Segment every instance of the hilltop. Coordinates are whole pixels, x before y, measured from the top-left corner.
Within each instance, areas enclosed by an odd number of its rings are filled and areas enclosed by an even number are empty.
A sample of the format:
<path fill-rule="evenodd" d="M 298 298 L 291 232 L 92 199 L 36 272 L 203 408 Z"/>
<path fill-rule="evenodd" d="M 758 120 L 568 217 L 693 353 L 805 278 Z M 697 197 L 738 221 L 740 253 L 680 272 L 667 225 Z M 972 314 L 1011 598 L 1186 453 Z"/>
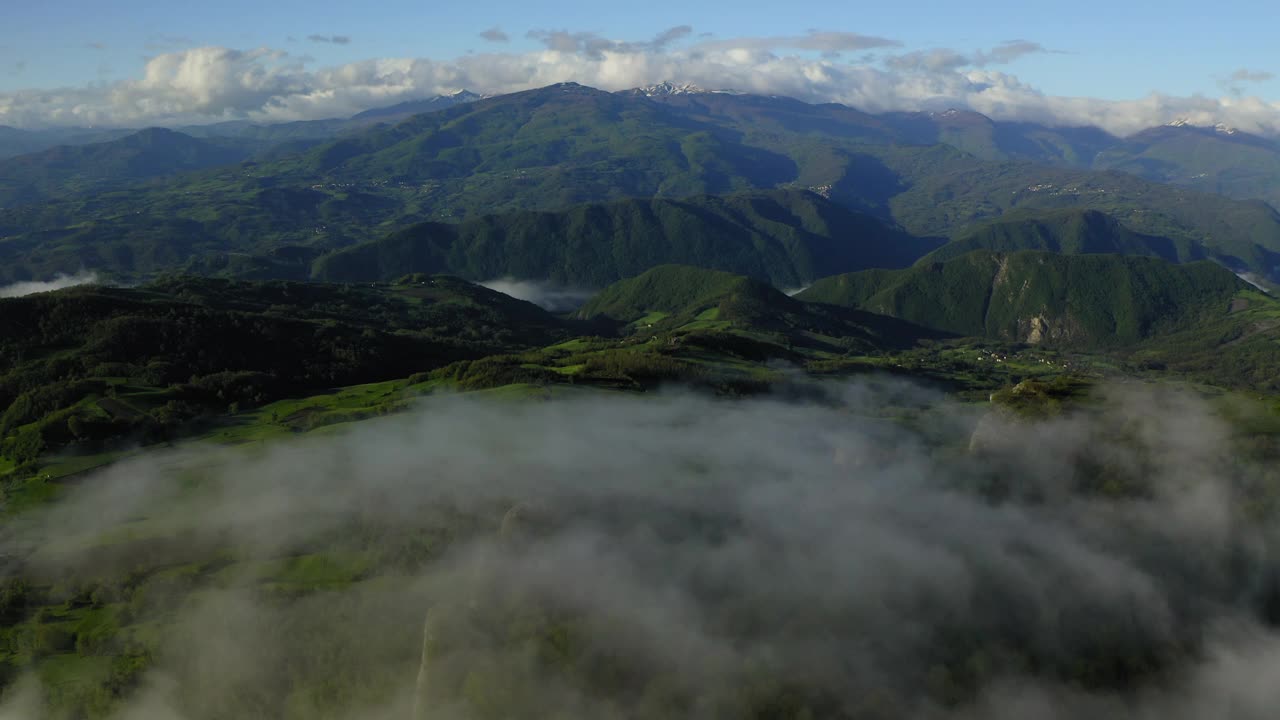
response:
<path fill-rule="evenodd" d="M 574 314 L 585 319 L 602 316 L 629 322 L 652 313 L 674 315 L 689 320 L 706 311 L 724 304 L 784 304 L 792 301 L 774 288 L 766 284 L 734 273 L 709 270 L 686 265 L 668 264 L 650 269 L 637 276 L 616 282 L 604 289 Z"/>

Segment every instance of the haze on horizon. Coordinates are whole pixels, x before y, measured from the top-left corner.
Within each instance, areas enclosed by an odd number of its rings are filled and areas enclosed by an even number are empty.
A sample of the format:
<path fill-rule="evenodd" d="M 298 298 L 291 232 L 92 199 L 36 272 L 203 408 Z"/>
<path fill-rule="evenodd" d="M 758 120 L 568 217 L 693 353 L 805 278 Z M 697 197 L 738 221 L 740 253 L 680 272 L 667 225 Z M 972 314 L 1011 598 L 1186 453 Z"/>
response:
<path fill-rule="evenodd" d="M 179 125 L 245 119 L 263 123 L 348 116 L 363 110 L 460 90 L 499 94 L 570 80 L 612 91 L 669 81 L 850 105 L 866 111 L 970 109 L 1000 120 L 1025 120 L 1057 125 L 1096 125 L 1121 136 L 1181 118 L 1203 126 L 1221 123 L 1259 134 L 1280 134 L 1280 67 L 1266 23 L 1249 21 L 1266 16 L 1267 5 L 1249 0 L 1218 3 L 1212 16 L 1191 2 L 1166 2 L 1156 11 L 1089 0 L 1073 7 L 1069 17 L 1050 8 L 999 0 L 975 8 L 939 2 L 852 9 L 833 3 L 813 3 L 780 22 L 775 8 L 761 3 L 680 5 L 665 0 L 630 9 L 560 1 L 532 12 L 511 1 L 470 7 L 428 7 L 406 2 L 380 4 L 377 14 L 357 7 L 272 3 L 270 9 L 238 0 L 206 8 L 129 0 L 106 16 L 84 0 L 70 0 L 55 7 L 12 7 L 0 38 L 0 124 L 18 127 Z"/>

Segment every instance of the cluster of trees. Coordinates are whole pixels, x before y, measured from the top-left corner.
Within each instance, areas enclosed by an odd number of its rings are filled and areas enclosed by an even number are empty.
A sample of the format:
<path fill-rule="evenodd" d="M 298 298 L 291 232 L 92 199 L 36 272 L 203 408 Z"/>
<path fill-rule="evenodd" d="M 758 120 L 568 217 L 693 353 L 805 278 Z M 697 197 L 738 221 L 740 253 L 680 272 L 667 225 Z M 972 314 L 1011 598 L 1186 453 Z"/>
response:
<path fill-rule="evenodd" d="M 0 454 L 22 464 L 49 450 L 72 444 L 90 446 L 127 435 L 150 441 L 168 437 L 187 421 L 206 413 L 217 414 L 319 389 L 399 378 L 459 361 L 550 342 L 566 333 L 562 323 L 539 308 L 452 278 L 417 279 L 410 287 L 388 288 L 235 282 L 178 278 L 131 290 L 89 287 L 7 300 L 0 315 L 0 443 Z"/>

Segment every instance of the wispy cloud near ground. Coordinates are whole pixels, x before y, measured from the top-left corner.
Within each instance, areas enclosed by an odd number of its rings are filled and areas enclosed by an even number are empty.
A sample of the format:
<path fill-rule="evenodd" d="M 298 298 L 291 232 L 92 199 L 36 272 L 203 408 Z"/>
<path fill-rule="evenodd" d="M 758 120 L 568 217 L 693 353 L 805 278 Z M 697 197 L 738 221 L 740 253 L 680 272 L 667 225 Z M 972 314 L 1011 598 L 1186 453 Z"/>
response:
<path fill-rule="evenodd" d="M 594 291 L 577 288 L 566 288 L 531 280 L 519 280 L 512 278 L 501 278 L 479 283 L 484 287 L 537 305 L 552 312 L 566 312 L 578 308 L 593 295 Z"/>
<path fill-rule="evenodd" d="M 20 282 L 5 286 L 0 286 L 0 298 L 8 298 L 19 297 L 37 293 L 58 290 L 79 285 L 95 283 L 99 280 L 96 273 L 89 271 L 82 271 L 72 275 L 60 274 L 50 281 L 36 281 Z"/>

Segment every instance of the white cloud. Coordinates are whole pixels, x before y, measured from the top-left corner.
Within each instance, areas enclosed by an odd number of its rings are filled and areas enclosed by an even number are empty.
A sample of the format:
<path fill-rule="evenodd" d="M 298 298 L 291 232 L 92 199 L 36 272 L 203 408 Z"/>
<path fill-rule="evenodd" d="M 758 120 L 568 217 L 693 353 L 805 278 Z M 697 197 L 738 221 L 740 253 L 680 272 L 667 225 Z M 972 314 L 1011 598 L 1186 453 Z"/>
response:
<path fill-rule="evenodd" d="M 11 298 L 52 291 L 85 284 L 95 283 L 99 279 L 96 273 L 92 272 L 81 271 L 73 275 L 60 274 L 50 281 L 38 281 L 20 282 L 5 286 L 0 286 L 0 298 Z"/>
<path fill-rule="evenodd" d="M 23 126 L 68 125 L 126 125 L 209 122 L 240 118 L 268 122 L 343 116 L 373 107 L 465 88 L 491 94 L 513 92 L 569 80 L 611 91 L 669 80 L 767 94 L 787 95 L 814 102 L 839 102 L 869 111 L 969 108 L 997 119 L 1035 121 L 1060 125 L 1097 125 L 1117 134 L 1126 134 L 1182 117 L 1199 124 L 1225 123 L 1249 132 L 1280 134 L 1280 104 L 1229 90 L 1222 97 L 1151 95 L 1124 101 L 1050 96 L 1016 76 L 993 67 L 1032 53 L 1049 52 L 1036 43 L 1021 39 L 976 52 L 939 49 L 839 60 L 838 53 L 879 51 L 898 45 L 891 39 L 840 32 L 813 31 L 797 36 L 725 39 L 696 36 L 690 27 L 679 25 L 644 41 L 617 41 L 591 33 L 544 29 L 530 34 L 546 46 L 536 51 L 475 53 L 451 60 L 416 58 L 371 59 L 333 67 L 313 68 L 309 59 L 270 48 L 245 50 L 201 46 L 148 58 L 142 77 L 89 87 L 19 91 L 0 94 L 0 124 Z M 1251 70 L 1234 81 L 1258 80 L 1263 74 Z"/>
<path fill-rule="evenodd" d="M 522 280 L 506 277 L 478 283 L 484 287 L 520 300 L 532 303 L 552 312 L 567 312 L 578 308 L 594 295 L 595 291 L 579 288 L 558 287 L 548 283 L 530 280 Z"/>

